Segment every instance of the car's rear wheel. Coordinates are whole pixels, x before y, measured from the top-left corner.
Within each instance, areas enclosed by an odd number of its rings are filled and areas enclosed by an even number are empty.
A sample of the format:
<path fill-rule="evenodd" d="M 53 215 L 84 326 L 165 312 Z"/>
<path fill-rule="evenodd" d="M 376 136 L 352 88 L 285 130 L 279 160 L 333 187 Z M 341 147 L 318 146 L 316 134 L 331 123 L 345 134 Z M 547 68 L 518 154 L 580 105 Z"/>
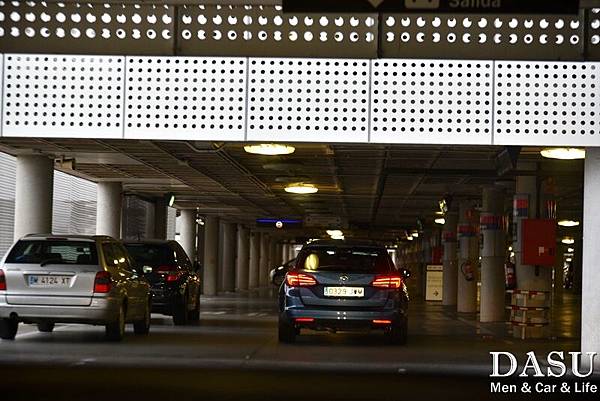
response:
<path fill-rule="evenodd" d="M 187 304 L 188 298 L 186 294 L 181 300 L 176 301 L 173 307 L 173 321 L 174 325 L 186 325 L 188 321 L 188 317 Z"/>
<path fill-rule="evenodd" d="M 200 320 L 200 299 L 199 295 L 198 295 L 195 300 L 195 304 L 194 309 L 188 312 L 188 320 L 191 322 L 196 322 Z"/>
<path fill-rule="evenodd" d="M 106 325 L 106 334 L 107 338 L 111 341 L 120 341 L 123 339 L 125 331 L 125 313 L 124 308 L 122 305 L 119 309 L 118 315 L 116 320 Z"/>
<path fill-rule="evenodd" d="M 51 322 L 43 322 L 37 324 L 38 331 L 47 333 L 51 333 L 54 329 L 55 328 L 55 324 Z"/>
<path fill-rule="evenodd" d="M 297 329 L 291 324 L 287 318 L 281 316 L 279 317 L 278 332 L 278 338 L 279 342 L 284 343 L 294 343 L 296 339 Z"/>
<path fill-rule="evenodd" d="M 149 301 L 146 306 L 143 319 L 133 322 L 134 330 L 134 334 L 139 335 L 148 335 L 150 330 L 151 320 L 151 309 Z"/>
<path fill-rule="evenodd" d="M 392 325 L 387 333 L 389 341 L 392 345 L 406 345 L 408 338 L 408 324 L 407 319 L 404 319 L 400 322 Z"/>
<path fill-rule="evenodd" d="M 0 338 L 6 340 L 14 340 L 18 330 L 18 321 L 15 319 L 8 318 L 0 319 Z"/>

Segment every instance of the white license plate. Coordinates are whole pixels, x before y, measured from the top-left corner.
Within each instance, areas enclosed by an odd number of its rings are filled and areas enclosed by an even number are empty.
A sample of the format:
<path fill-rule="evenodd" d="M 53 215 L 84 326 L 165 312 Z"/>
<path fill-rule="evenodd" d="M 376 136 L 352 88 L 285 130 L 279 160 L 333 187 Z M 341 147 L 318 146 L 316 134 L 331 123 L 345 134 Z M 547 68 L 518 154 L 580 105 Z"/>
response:
<path fill-rule="evenodd" d="M 364 287 L 324 287 L 324 295 L 331 297 L 355 297 L 357 298 L 364 297 Z"/>
<path fill-rule="evenodd" d="M 43 275 L 28 275 L 28 283 L 30 287 L 69 287 L 71 278 L 70 276 Z"/>

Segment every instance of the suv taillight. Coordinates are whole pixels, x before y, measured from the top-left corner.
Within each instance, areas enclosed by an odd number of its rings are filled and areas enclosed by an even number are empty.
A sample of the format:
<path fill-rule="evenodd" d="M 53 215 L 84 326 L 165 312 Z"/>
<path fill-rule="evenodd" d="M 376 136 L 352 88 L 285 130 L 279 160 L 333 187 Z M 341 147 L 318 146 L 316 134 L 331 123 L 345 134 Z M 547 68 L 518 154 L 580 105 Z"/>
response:
<path fill-rule="evenodd" d="M 0 271 L 0 290 L 3 291 L 7 290 L 6 279 L 4 272 L 1 268 Z"/>
<path fill-rule="evenodd" d="M 183 275 L 182 271 L 178 270 L 177 266 L 163 265 L 164 266 L 159 266 L 157 269 L 157 273 L 162 275 L 165 276 L 165 281 L 168 282 L 175 282 L 179 280 Z"/>
<path fill-rule="evenodd" d="M 380 275 L 376 276 L 372 283 L 372 287 L 392 289 L 399 289 L 402 285 L 402 277 L 395 275 Z"/>
<path fill-rule="evenodd" d="M 111 276 L 109 272 L 105 271 L 101 271 L 96 274 L 94 284 L 94 293 L 106 293 L 110 292 L 111 288 Z"/>
<path fill-rule="evenodd" d="M 286 279 L 287 284 L 292 287 L 307 287 L 316 285 L 317 283 L 316 279 L 312 276 L 308 274 L 291 272 L 287 274 Z"/>

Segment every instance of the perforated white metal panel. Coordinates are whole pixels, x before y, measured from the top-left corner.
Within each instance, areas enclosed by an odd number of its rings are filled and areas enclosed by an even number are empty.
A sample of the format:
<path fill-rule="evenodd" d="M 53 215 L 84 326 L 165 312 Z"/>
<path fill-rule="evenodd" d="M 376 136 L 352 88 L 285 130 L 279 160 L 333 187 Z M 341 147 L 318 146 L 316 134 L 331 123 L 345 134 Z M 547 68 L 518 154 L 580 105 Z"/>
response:
<path fill-rule="evenodd" d="M 247 139 L 251 141 L 275 141 L 279 140 L 327 142 L 368 142 L 369 76 L 370 61 L 341 59 L 310 59 L 252 58 L 249 65 L 248 112 L 248 130 Z"/>
<path fill-rule="evenodd" d="M 6 54 L 4 66 L 4 85 L 2 130 L 4 136 L 46 137 L 111 138 L 121 138 L 123 134 L 123 95 L 124 58 L 112 56 L 74 56 Z"/>
<path fill-rule="evenodd" d="M 189 139 L 200 140 L 244 140 L 245 124 L 246 58 L 174 57 L 129 57 L 127 61 L 127 86 L 125 138 Z"/>
<path fill-rule="evenodd" d="M 427 143 L 450 144 L 490 144 L 492 136 L 492 115 L 493 63 L 488 61 L 400 60 L 377 60 L 373 62 L 371 78 L 371 142 L 386 143 Z"/>
<path fill-rule="evenodd" d="M 577 16 L 567 15 L 496 15 L 481 16 L 458 14 L 450 14 L 438 15 L 432 14 L 382 14 L 381 53 L 383 57 L 426 58 L 485 59 L 582 60 L 584 33 L 583 13 Z"/>
<path fill-rule="evenodd" d="M 562 63 L 540 62 L 497 62 L 495 68 L 495 130 L 494 143 L 502 145 L 582 145 L 595 146 L 600 145 L 600 94 L 599 83 L 600 63 L 584 63 L 566 62 Z"/>

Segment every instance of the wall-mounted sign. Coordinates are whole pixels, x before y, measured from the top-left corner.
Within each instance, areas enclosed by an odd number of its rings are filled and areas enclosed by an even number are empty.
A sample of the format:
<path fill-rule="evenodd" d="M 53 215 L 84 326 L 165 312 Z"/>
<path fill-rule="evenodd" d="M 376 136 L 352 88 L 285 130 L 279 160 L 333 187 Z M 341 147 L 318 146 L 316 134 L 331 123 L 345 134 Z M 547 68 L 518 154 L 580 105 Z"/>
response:
<path fill-rule="evenodd" d="M 426 268 L 426 286 L 425 301 L 442 301 L 443 289 L 443 265 L 428 265 Z"/>
<path fill-rule="evenodd" d="M 282 0 L 283 12 L 365 12 L 369 13 L 382 12 L 405 13 L 442 13 L 465 14 L 577 14 L 579 10 L 579 0 L 342 0 Z"/>

